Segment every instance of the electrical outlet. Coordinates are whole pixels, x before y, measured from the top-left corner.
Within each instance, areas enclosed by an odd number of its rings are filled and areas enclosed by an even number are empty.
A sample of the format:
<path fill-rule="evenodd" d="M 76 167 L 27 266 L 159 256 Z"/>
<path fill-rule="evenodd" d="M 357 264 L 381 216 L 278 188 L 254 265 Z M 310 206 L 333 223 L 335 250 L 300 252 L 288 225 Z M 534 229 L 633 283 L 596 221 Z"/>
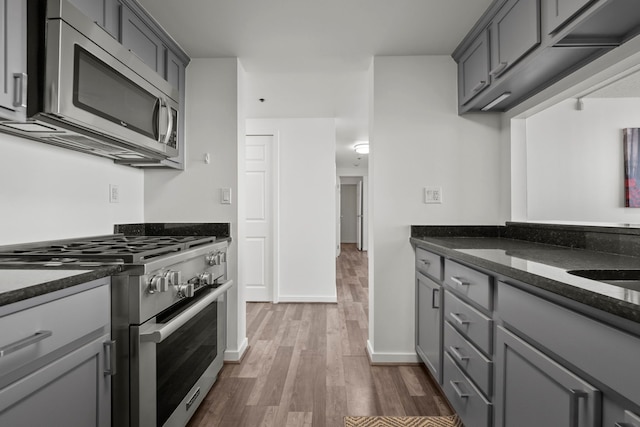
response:
<path fill-rule="evenodd" d="M 424 187 L 424 204 L 442 204 L 442 187 L 436 187 L 430 186 L 432 187 Z"/>
<path fill-rule="evenodd" d="M 118 185 L 113 184 L 109 184 L 109 202 L 112 203 L 119 203 L 119 190 Z"/>

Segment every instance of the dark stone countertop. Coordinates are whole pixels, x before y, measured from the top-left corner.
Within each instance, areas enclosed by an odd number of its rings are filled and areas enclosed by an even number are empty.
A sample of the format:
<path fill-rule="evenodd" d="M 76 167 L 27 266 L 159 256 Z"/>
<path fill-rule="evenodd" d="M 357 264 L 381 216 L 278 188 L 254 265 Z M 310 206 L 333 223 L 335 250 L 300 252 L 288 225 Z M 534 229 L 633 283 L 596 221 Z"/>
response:
<path fill-rule="evenodd" d="M 0 269 L 0 306 L 11 304 L 24 300 L 86 283 L 98 279 L 113 275 L 121 271 L 121 265 L 113 265 L 87 270 L 74 269 L 40 268 L 6 268 Z"/>
<path fill-rule="evenodd" d="M 607 314 L 640 323 L 640 292 L 573 275 L 567 271 L 586 269 L 606 269 L 611 270 L 640 269 L 640 257 L 636 250 L 624 255 L 621 250 L 606 252 L 601 250 L 619 243 L 620 230 L 602 230 L 569 228 L 567 233 L 543 224 L 540 229 L 530 223 L 525 226 L 539 242 L 526 240 L 527 235 L 520 230 L 508 230 L 508 223 L 506 227 L 443 227 L 413 226 L 411 240 L 412 244 L 466 264 L 493 273 L 499 279 L 508 283 L 510 279 L 527 284 L 562 298 L 597 309 Z M 583 233 L 601 233 L 596 240 L 600 246 L 585 248 Z M 535 236 L 545 235 L 550 229 L 553 234 L 549 240 L 539 239 Z M 635 230 L 629 238 L 640 239 Z M 626 239 L 623 247 L 629 247 Z M 585 240 L 592 241 L 592 236 Z M 505 236 L 519 236 L 514 238 Z M 559 242 L 563 244 L 549 244 Z"/>

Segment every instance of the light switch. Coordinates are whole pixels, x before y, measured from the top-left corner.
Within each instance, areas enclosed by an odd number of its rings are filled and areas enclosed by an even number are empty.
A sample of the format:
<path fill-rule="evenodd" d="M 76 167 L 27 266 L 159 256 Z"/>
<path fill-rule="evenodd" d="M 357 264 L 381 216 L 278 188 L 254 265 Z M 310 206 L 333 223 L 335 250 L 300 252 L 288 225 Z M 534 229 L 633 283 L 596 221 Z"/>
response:
<path fill-rule="evenodd" d="M 432 186 L 424 188 L 424 204 L 442 204 L 442 187 L 435 187 Z"/>
<path fill-rule="evenodd" d="M 221 191 L 221 204 L 231 204 L 231 189 L 229 188 L 222 188 Z"/>

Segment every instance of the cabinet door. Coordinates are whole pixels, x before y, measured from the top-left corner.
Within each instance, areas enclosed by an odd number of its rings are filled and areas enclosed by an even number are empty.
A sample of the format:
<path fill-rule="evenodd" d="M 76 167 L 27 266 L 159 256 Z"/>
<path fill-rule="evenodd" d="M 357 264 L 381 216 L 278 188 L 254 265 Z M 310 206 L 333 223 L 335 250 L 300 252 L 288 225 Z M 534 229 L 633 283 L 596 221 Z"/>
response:
<path fill-rule="evenodd" d="M 121 24 L 122 40 L 122 44 L 132 52 L 146 64 L 164 78 L 166 78 L 165 62 L 164 60 L 165 48 L 159 37 L 137 16 L 128 7 L 123 6 L 121 11 L 122 19 Z"/>
<path fill-rule="evenodd" d="M 540 43 L 540 0 L 511 0 L 506 3 L 495 18 L 491 26 L 491 76 L 496 78 L 506 71 L 521 58 Z"/>
<path fill-rule="evenodd" d="M 421 273 L 417 273 L 416 288 L 417 295 L 416 330 L 416 350 L 431 372 L 436 380 L 442 384 L 442 371 L 441 367 L 442 345 L 442 313 L 441 309 L 442 301 L 442 297 L 441 286 Z"/>
<path fill-rule="evenodd" d="M 80 10 L 84 14 L 103 28 L 116 39 L 118 39 L 119 27 L 119 4 L 118 0 L 70 0 L 70 2 Z"/>
<path fill-rule="evenodd" d="M 601 416 L 601 395 L 599 391 L 579 377 L 503 328 L 497 327 L 496 371 L 496 427 L 517 427 L 566 426 L 595 427 L 599 425 Z"/>
<path fill-rule="evenodd" d="M 105 335 L 75 350 L 0 390 L 0 426 L 66 426 L 107 427 L 111 426 L 110 389 L 110 377 L 105 374 L 105 344 L 109 339 L 109 335 Z"/>
<path fill-rule="evenodd" d="M 584 7 L 595 0 L 545 0 L 545 18 L 549 34 L 553 33 L 566 23 Z"/>
<path fill-rule="evenodd" d="M 0 60 L 0 116 L 9 119 L 23 120 L 26 116 L 26 86 L 27 82 L 26 67 L 26 2 L 22 0 L 0 0 L 0 10 L 4 11 L 0 17 L 0 46 L 2 46 Z"/>
<path fill-rule="evenodd" d="M 489 53 L 489 32 L 485 31 L 478 37 L 461 58 L 458 67 L 460 100 L 461 104 L 465 104 L 471 100 L 489 85 L 489 66 L 490 62 Z"/>
<path fill-rule="evenodd" d="M 179 91 L 183 90 L 184 85 L 180 83 L 184 80 L 185 66 L 174 53 L 167 49 L 166 56 L 166 80 L 175 88 L 179 90 Z"/>

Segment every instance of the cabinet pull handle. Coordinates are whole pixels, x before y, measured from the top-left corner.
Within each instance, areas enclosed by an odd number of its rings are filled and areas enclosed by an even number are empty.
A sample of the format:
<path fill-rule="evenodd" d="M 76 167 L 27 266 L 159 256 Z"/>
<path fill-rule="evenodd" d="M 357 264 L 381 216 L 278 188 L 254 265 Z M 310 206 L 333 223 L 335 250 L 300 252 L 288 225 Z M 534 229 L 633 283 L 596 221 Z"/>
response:
<path fill-rule="evenodd" d="M 26 347 L 33 345 L 51 336 L 52 336 L 52 331 L 39 331 L 31 336 L 7 345 L 0 348 L 0 357 L 3 357 L 15 352 Z"/>
<path fill-rule="evenodd" d="M 418 261 L 424 265 L 424 266 L 429 267 L 431 263 L 427 260 L 425 259 L 421 259 Z"/>
<path fill-rule="evenodd" d="M 569 422 L 570 427 L 579 427 L 579 399 L 588 397 L 588 395 L 585 391 L 581 390 L 571 389 L 570 392 L 570 424 Z"/>
<path fill-rule="evenodd" d="M 115 358 L 116 350 L 116 340 L 109 340 L 111 341 L 104 342 L 103 345 L 105 352 L 108 356 L 107 359 L 106 355 L 104 375 L 112 376 L 116 375 L 117 371 L 116 364 L 116 356 Z"/>
<path fill-rule="evenodd" d="M 505 61 L 506 62 L 500 62 L 495 68 L 491 70 L 489 74 L 494 77 L 498 77 L 505 72 L 507 68 L 509 64 L 509 63 Z"/>
<path fill-rule="evenodd" d="M 472 92 L 474 93 L 478 92 L 486 86 L 487 82 L 487 81 L 482 80 L 484 81 L 480 81 L 477 85 L 472 88 Z"/>
<path fill-rule="evenodd" d="M 460 398 L 465 399 L 469 397 L 470 395 L 466 393 L 464 393 L 460 387 L 458 385 L 459 382 L 457 382 L 452 380 L 451 379 L 450 384 L 454 390 L 454 391 L 458 396 Z"/>
<path fill-rule="evenodd" d="M 461 318 L 458 313 L 450 313 L 450 317 L 454 319 L 456 322 L 462 326 L 463 326 L 470 323 L 470 321 L 466 320 Z"/>
<path fill-rule="evenodd" d="M 471 359 L 467 356 L 462 355 L 462 353 L 460 353 L 459 349 L 453 346 L 450 346 L 449 349 L 455 358 L 462 362 L 463 361 Z"/>
<path fill-rule="evenodd" d="M 433 289 L 432 290 L 432 308 L 437 309 L 441 308 L 440 307 L 439 302 L 440 289 L 439 288 L 435 288 Z"/>
<path fill-rule="evenodd" d="M 15 89 L 14 97 L 14 101 L 13 106 L 17 108 L 26 108 L 27 90 L 27 73 L 13 73 L 14 83 L 14 91 Z"/>
<path fill-rule="evenodd" d="M 451 279 L 452 282 L 459 286 L 468 286 L 472 283 L 470 283 L 461 278 L 452 276 Z"/>
<path fill-rule="evenodd" d="M 618 422 L 614 424 L 614 427 L 627 427 L 629 426 L 625 423 Z"/>

